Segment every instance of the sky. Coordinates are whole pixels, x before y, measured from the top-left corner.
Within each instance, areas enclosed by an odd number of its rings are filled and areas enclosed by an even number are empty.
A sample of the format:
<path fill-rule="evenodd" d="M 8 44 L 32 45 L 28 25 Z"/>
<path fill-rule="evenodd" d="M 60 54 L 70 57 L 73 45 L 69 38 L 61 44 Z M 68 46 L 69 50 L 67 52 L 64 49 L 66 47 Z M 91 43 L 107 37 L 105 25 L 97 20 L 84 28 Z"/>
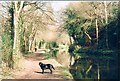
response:
<path fill-rule="evenodd" d="M 79 2 L 77 1 L 51 1 L 52 6 L 54 15 L 56 19 L 57 20 L 61 19 L 59 18 L 60 16 L 60 12 L 58 12 L 62 9 L 66 8 L 67 5 L 72 2 Z"/>
<path fill-rule="evenodd" d="M 52 2 L 52 6 L 54 11 L 59 11 L 61 8 L 65 8 L 66 6 L 67 5 L 71 2 L 67 1 L 52 1 L 51 4 Z"/>
<path fill-rule="evenodd" d="M 53 10 L 53 12 L 55 20 L 58 20 L 56 21 L 60 20 L 60 11 L 59 13 L 60 10 L 65 8 L 71 1 L 51 1 L 52 6 Z"/>
<path fill-rule="evenodd" d="M 62 9 L 60 8 L 64 8 L 70 3 L 67 1 L 52 1 L 51 4 L 52 4 L 53 12 L 55 19 L 56 20 L 58 21 L 60 19 L 59 16 L 60 18 L 60 13 L 58 12 Z"/>
<path fill-rule="evenodd" d="M 64 8 L 71 2 L 80 2 L 78 1 L 51 1 L 52 5 L 54 11 L 58 11 L 62 8 Z"/>

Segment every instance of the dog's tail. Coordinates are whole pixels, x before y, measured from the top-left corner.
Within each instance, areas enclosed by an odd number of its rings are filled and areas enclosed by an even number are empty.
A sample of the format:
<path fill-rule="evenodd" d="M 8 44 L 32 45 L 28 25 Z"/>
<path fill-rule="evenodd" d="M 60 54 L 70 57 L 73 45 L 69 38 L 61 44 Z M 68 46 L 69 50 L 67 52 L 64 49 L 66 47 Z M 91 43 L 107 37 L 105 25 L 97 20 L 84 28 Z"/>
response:
<path fill-rule="evenodd" d="M 55 69 L 52 64 L 52 67 L 55 71 Z"/>

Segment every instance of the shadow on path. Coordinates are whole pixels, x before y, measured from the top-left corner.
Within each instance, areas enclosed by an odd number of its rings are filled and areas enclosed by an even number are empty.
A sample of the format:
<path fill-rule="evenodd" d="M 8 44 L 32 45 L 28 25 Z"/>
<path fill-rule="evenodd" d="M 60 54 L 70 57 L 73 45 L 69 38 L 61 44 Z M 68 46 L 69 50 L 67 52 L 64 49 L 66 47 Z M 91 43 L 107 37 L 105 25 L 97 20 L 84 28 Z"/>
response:
<path fill-rule="evenodd" d="M 42 72 L 35 71 L 33 72 L 41 74 L 43 73 Z M 51 73 L 49 72 L 44 72 L 43 74 L 49 74 Z"/>

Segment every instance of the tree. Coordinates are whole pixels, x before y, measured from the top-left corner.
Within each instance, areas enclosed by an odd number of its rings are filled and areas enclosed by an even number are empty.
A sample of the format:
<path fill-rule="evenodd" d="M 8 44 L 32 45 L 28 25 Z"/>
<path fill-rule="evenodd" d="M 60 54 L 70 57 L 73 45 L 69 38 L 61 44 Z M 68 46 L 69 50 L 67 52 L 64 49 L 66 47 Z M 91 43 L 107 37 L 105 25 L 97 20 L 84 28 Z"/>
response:
<path fill-rule="evenodd" d="M 108 22 L 108 16 L 107 9 L 107 5 L 106 1 L 104 1 L 104 5 L 105 17 L 105 23 L 107 26 Z M 106 48 L 108 48 L 108 29 L 106 25 Z"/>
<path fill-rule="evenodd" d="M 96 32 L 96 46 L 98 46 L 98 35 L 99 37 L 98 32 L 99 32 L 98 29 L 98 12 L 97 14 L 98 10 L 97 5 L 98 5 L 100 4 L 95 5 L 94 3 L 92 4 L 93 6 L 95 18 L 95 22 Z"/>
<path fill-rule="evenodd" d="M 9 30 L 12 32 L 10 33 L 11 35 L 7 37 L 8 36 L 4 35 L 2 36 L 6 36 L 6 38 L 12 39 L 13 37 L 14 41 L 11 42 L 11 46 L 12 50 L 13 49 L 11 53 L 10 53 L 11 55 L 12 56 L 7 58 L 11 58 L 12 61 L 14 61 L 14 67 L 17 67 L 19 63 L 20 58 L 22 57 L 20 45 L 22 48 L 21 43 L 23 43 L 24 43 L 25 47 L 24 49 L 26 50 L 28 45 L 29 38 L 31 31 L 33 35 L 32 37 L 34 37 L 35 36 L 38 29 L 40 30 L 42 26 L 43 28 L 49 23 L 42 22 L 43 20 L 47 18 L 49 21 L 49 19 L 52 20 L 52 19 L 48 14 L 48 12 L 51 12 L 47 9 L 46 9 L 47 7 L 43 1 L 43 3 L 38 1 L 39 2 L 34 1 L 36 2 L 29 2 L 19 1 L 21 2 L 16 1 L 12 2 L 13 1 L 7 3 L 10 3 L 11 7 L 8 7 L 8 9 L 10 13 L 10 21 L 8 21 L 6 22 L 11 24 L 7 27 L 12 29 L 9 29 L 8 30 L 9 33 Z M 24 10 L 26 6 L 30 6 L 33 7 L 30 11 L 26 12 L 24 11 Z M 25 41 L 23 42 L 21 41 L 22 38 Z M 22 36 L 21 37 L 21 32 L 24 35 Z M 6 7 L 8 4 L 3 7 L 7 8 Z M 39 11 L 39 14 L 37 14 L 37 11 Z M 34 19 L 33 17 L 33 20 L 31 20 L 33 15 Z M 31 15 L 28 14 L 30 13 L 31 14 L 32 12 L 32 15 Z M 26 16 L 27 20 L 23 18 L 25 18 Z M 10 43 L 10 42 L 6 42 L 6 43 Z M 8 25 L 7 23 L 5 26 Z M 25 15 L 23 13 L 25 12 Z M 30 24 L 27 23 L 31 22 L 30 23 Z M 31 16 L 30 18 L 28 17 Z M 27 21 L 29 22 L 24 22 Z M 35 22 L 32 22 L 33 21 Z"/>
<path fill-rule="evenodd" d="M 20 14 L 23 8 L 24 1 L 18 2 L 19 1 L 15 1 L 14 4 L 14 38 L 13 51 L 13 58 L 15 65 L 14 63 L 15 66 L 18 65 L 19 61 L 18 63 L 18 59 L 22 58 L 21 57 L 20 50 L 20 41 L 19 30 L 20 32 L 19 27 L 19 20 Z"/>
<path fill-rule="evenodd" d="M 47 26 L 50 24 L 54 24 L 55 21 L 54 20 L 52 16 L 53 16 L 51 5 L 50 3 L 46 3 L 44 2 L 42 3 L 40 2 L 35 3 L 40 5 L 38 6 L 39 5 L 35 6 L 35 4 L 29 5 L 25 7 L 24 7 L 23 11 L 24 9 L 21 19 L 22 17 L 22 21 L 24 21 L 23 24 L 25 28 L 25 29 L 22 30 L 26 31 L 24 33 L 29 36 L 27 38 L 26 36 L 24 40 L 28 38 L 29 44 L 24 46 L 29 46 L 29 52 L 33 52 L 34 48 L 37 47 L 38 49 L 40 37 L 39 39 L 38 36 L 39 34 L 40 36 L 40 32 L 45 33 L 43 32 L 47 30 Z M 36 46 L 35 44 L 36 42 Z"/>
<path fill-rule="evenodd" d="M 1 55 L 2 59 L 3 69 L 6 69 L 6 67 L 13 68 L 13 20 L 12 22 L 13 18 L 13 9 L 11 4 L 8 3 L 10 2 L 1 2 L 2 8 L 1 7 L 2 14 L 0 15 L 1 19 L 0 24 L 1 24 L 1 28 L 2 30 L 0 32 L 2 44 L 1 46 L 1 50 L 2 54 Z"/>

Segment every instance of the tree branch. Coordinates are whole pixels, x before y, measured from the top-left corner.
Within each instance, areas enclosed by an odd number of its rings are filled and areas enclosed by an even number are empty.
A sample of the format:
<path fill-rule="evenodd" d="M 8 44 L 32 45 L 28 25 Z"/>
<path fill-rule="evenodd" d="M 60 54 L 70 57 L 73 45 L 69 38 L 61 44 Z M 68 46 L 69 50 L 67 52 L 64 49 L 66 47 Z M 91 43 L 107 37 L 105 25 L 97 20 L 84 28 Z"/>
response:
<path fill-rule="evenodd" d="M 18 10 L 18 6 L 17 8 L 18 1 L 15 1 L 15 10 L 17 13 Z"/>
<path fill-rule="evenodd" d="M 85 30 L 84 32 L 89 39 L 90 41 L 91 39 L 91 38 L 89 34 L 88 33 L 87 34 Z"/>
<path fill-rule="evenodd" d="M 23 7 L 24 1 L 21 1 L 20 7 L 18 11 L 18 13 L 20 13 Z"/>

